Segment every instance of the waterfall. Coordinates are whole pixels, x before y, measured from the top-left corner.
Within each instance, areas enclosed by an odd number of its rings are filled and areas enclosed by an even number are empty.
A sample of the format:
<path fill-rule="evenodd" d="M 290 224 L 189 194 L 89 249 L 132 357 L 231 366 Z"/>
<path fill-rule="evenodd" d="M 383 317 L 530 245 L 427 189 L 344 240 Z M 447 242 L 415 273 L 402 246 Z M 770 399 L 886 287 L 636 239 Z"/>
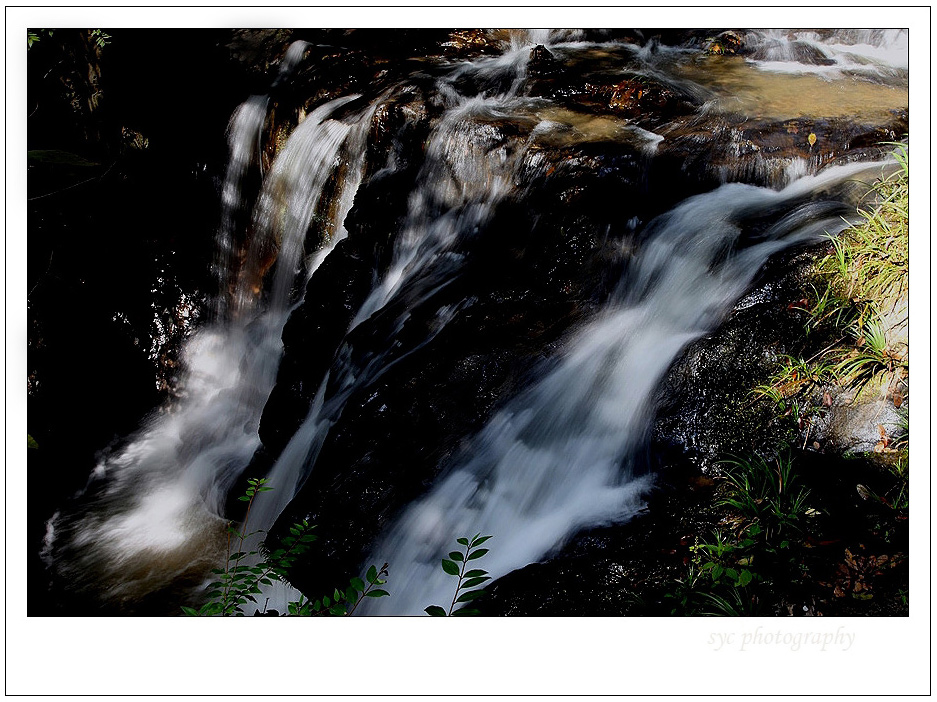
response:
<path fill-rule="evenodd" d="M 822 33 L 815 31 L 768 30 L 753 34 L 754 64 L 761 70 L 783 73 L 814 73 L 829 80 L 848 76 L 885 78 L 906 73 L 909 67 L 908 31 L 903 29 L 885 30 L 835 30 Z"/>
<path fill-rule="evenodd" d="M 583 527 L 627 520 L 641 505 L 652 478 L 642 473 L 636 457 L 647 441 L 655 390 L 682 349 L 718 325 L 773 254 L 846 226 L 835 193 L 849 181 L 881 169 L 881 164 L 856 164 L 820 169 L 810 145 L 781 161 L 771 189 L 732 182 L 687 200 L 645 224 L 643 203 L 623 202 L 621 229 L 635 238 L 620 241 L 624 272 L 610 295 L 611 283 L 557 343 L 560 350 L 531 370 L 526 386 L 499 400 L 485 424 L 426 484 L 426 492 L 396 515 L 374 540 L 368 564 L 390 562 L 394 597 L 366 602 L 358 611 L 376 614 L 421 614 L 425 605 L 450 601 L 452 582 L 438 567 L 457 537 L 481 532 L 494 535 L 484 567 L 496 578 L 545 557 Z M 69 585 L 121 611 L 163 591 L 174 611 L 226 556 L 224 501 L 261 446 L 257 427 L 278 377 L 284 325 L 299 303 L 300 291 L 340 240 L 364 175 L 380 164 L 364 164 L 377 112 L 405 82 L 334 96 L 301 115 L 298 123 L 264 173 L 264 141 L 276 88 L 292 80 L 310 45 L 297 41 L 288 48 L 268 95 L 253 95 L 236 109 L 228 125 L 229 162 L 221 184 L 221 207 L 213 269 L 219 286 L 215 319 L 185 342 L 179 398 L 147 419 L 138 432 L 104 454 L 74 508 L 58 510 L 48 524 L 43 556 Z M 713 119 L 717 100 L 693 109 L 718 91 L 700 77 L 708 67 L 673 68 L 686 51 L 618 43 L 594 44 L 575 31 L 528 30 L 503 33 L 503 53 L 437 64 L 414 73 L 427 88 L 427 131 L 411 190 L 401 196 L 401 218 L 385 268 L 374 270 L 345 331 L 304 419 L 266 474 L 273 488 L 252 506 L 250 530 L 270 530 L 307 484 L 315 486 L 317 460 L 352 398 L 361 398 L 402 362 L 430 346 L 474 301 L 470 293 L 425 312 L 441 290 L 452 291 L 474 256 L 493 254 L 476 243 L 503 205 L 520 203 L 568 160 L 592 158 L 568 147 L 617 141 L 628 167 L 648 166 L 671 138 L 667 130 L 615 112 L 606 93 L 596 133 L 565 141 L 583 116 L 557 98 L 527 92 L 532 47 L 547 45 L 559 64 L 593 50 L 607 91 L 617 91 L 626 69 L 605 65 L 626 55 L 628 75 L 659 81 L 696 100 L 679 126 Z M 887 82 L 907 74 L 899 56 L 908 33 L 783 33 L 766 31 L 749 35 L 754 54 L 726 65 L 774 81 L 779 73 L 816 73 L 830 80 L 861 75 Z M 282 613 L 290 592 L 277 582 L 257 599 Z M 730 144 L 726 169 L 737 167 L 744 145 L 741 136 Z M 393 158 L 379 174 L 395 175 Z"/>
<path fill-rule="evenodd" d="M 260 528 L 269 529 L 312 474 L 317 457 L 331 427 L 338 421 L 348 399 L 356 392 L 374 382 L 392 366 L 429 344 L 457 310 L 442 310 L 428 336 L 401 352 L 396 336 L 406 321 L 411 309 L 445 286 L 457 274 L 463 257 L 452 248 L 483 225 L 499 201 L 515 189 L 519 174 L 529 165 L 524 148 L 513 154 L 486 120 L 508 114 L 530 47 L 527 43 L 504 58 L 488 59 L 457 68 L 448 78 L 450 82 L 468 74 L 513 76 L 507 93 L 489 97 L 482 96 L 462 97 L 447 84 L 444 92 L 451 104 L 428 139 L 417 188 L 410 195 L 406 220 L 395 244 L 391 266 L 362 304 L 350 325 L 348 333 L 377 315 L 390 316 L 391 335 L 377 342 L 385 344 L 356 354 L 347 338 L 340 346 L 335 362 L 318 390 L 307 417 L 282 452 L 268 476 L 275 489 L 253 508 L 252 522 Z M 265 588 L 258 600 L 269 608 L 284 611 L 290 593 L 280 582 Z"/>
<path fill-rule="evenodd" d="M 290 310 L 290 291 L 297 272 L 304 267 L 307 278 L 346 232 L 343 223 L 362 177 L 367 130 L 373 107 L 344 122 L 330 119 L 330 115 L 354 97 L 345 97 L 322 105 L 306 117 L 274 160 L 252 215 L 248 263 L 234 275 L 228 291 L 230 316 L 196 332 L 183 349 L 184 374 L 180 382 L 180 400 L 148 419 L 134 437 L 98 463 L 75 513 L 57 513 L 48 524 L 44 557 L 79 590 L 109 584 L 98 596 L 119 606 L 186 577 L 199 579 L 223 558 L 225 521 L 221 516 L 227 494 L 260 445 L 257 430 L 263 408 L 274 384 L 282 348 L 280 337 Z M 258 131 L 264 119 L 266 99 L 250 99 L 236 110 L 229 132 L 230 158 L 222 193 L 222 225 L 219 231 L 219 249 L 229 260 L 241 182 L 249 168 L 257 166 Z M 305 241 L 327 180 L 338 170 L 343 173 L 333 218 L 321 217 L 320 246 L 303 262 Z M 305 44 L 291 45 L 278 80 L 295 68 Z M 263 294 L 261 266 L 275 265 L 270 292 Z"/>
<path fill-rule="evenodd" d="M 269 95 L 253 95 L 235 110 L 229 122 L 227 133 L 229 157 L 221 194 L 221 211 L 220 224 L 216 237 L 216 252 L 213 270 L 219 284 L 219 290 L 216 302 L 216 313 L 219 318 L 224 318 L 231 303 L 230 297 L 243 299 L 243 294 L 233 289 L 240 269 L 237 264 L 242 230 L 246 228 L 251 202 L 245 192 L 245 182 L 253 170 L 261 178 L 262 160 L 262 138 L 270 100 Z M 304 41 L 295 41 L 289 46 L 279 67 L 273 87 L 289 81 L 310 45 Z"/>
<path fill-rule="evenodd" d="M 631 453 L 645 438 L 650 420 L 650 402 L 659 381 L 682 348 L 711 329 L 742 294 L 770 255 L 788 246 L 813 240 L 847 226 L 839 210 L 803 201 L 811 192 L 852 178 L 870 166 L 861 164 L 831 169 L 820 176 L 802 179 L 782 191 L 737 184 L 724 185 L 711 193 L 694 197 L 648 225 L 635 269 L 629 270 L 603 314 L 572 338 L 560 364 L 496 415 L 471 443 L 468 460 L 449 468 L 426 497 L 409 507 L 374 550 L 370 560 L 392 560 L 396 596 L 368 605 L 366 612 L 385 614 L 419 614 L 426 604 L 451 601 L 452 581 L 438 566 L 458 535 L 494 534 L 484 568 L 495 578 L 539 559 L 579 527 L 625 519 L 637 510 L 648 480 L 634 474 Z M 781 207 L 791 211 L 754 242 L 740 241 L 745 218 Z"/>

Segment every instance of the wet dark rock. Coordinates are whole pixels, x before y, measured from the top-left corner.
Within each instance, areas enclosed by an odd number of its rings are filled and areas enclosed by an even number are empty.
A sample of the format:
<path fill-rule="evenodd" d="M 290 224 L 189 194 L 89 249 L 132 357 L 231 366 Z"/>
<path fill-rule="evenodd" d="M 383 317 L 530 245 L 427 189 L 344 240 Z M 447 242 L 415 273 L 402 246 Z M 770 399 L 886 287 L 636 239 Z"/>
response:
<path fill-rule="evenodd" d="M 814 173 L 827 166 L 845 161 L 870 160 L 888 153 L 882 142 L 899 140 L 907 131 L 907 113 L 895 112 L 887 124 L 870 124 L 841 119 L 795 119 L 779 121 L 749 120 L 739 115 L 725 114 L 703 115 L 677 119 L 659 130 L 665 139 L 659 145 L 656 167 L 670 168 L 682 173 L 682 177 L 700 180 L 713 179 L 717 182 L 744 182 L 760 185 L 778 186 L 786 183 L 785 169 L 797 161 L 806 161 L 807 172 Z"/>
<path fill-rule="evenodd" d="M 379 170 L 388 166 L 392 155 L 396 167 L 404 171 L 416 165 L 421 153 L 421 145 L 429 131 L 431 112 L 423 86 L 416 83 L 402 89 L 378 106 L 371 123 L 366 160 L 367 170 L 365 174 L 366 179 Z"/>
<path fill-rule="evenodd" d="M 282 29 L 234 29 L 223 44 L 231 60 L 237 64 L 246 77 L 253 93 L 265 93 L 276 70 L 276 66 L 283 57 L 289 45 L 294 39 L 294 30 Z"/>
<path fill-rule="evenodd" d="M 488 586 L 486 595 L 474 602 L 483 616 L 636 616 L 666 612 L 648 612 L 642 594 L 653 602 L 653 595 L 662 594 L 673 581 L 684 576 L 692 542 L 686 535 L 707 532 L 716 526 L 716 520 L 708 509 L 714 495 L 714 482 L 701 479 L 689 464 L 677 462 L 656 467 L 656 486 L 646 497 L 646 506 L 630 520 L 621 524 L 605 525 L 582 530 L 538 563 L 528 565 L 499 579 Z"/>
<path fill-rule="evenodd" d="M 535 75 L 546 75 L 556 72 L 559 66 L 559 62 L 555 56 L 547 49 L 542 45 L 538 45 L 530 50 L 530 55 L 528 63 L 528 72 Z"/>
<path fill-rule="evenodd" d="M 304 418 L 317 391 L 354 316 L 372 288 L 375 271 L 384 271 L 390 262 L 394 238 L 407 211 L 407 194 L 411 191 L 419 164 L 411 150 L 420 148 L 426 131 L 416 123 L 406 120 L 400 124 L 392 145 L 384 144 L 379 133 L 370 150 L 380 153 L 393 150 L 400 168 L 369 179 L 360 189 L 356 201 L 345 222 L 350 236 L 339 243 L 311 278 L 306 288 L 303 304 L 292 314 L 283 331 L 284 353 L 278 372 L 278 379 L 265 407 L 259 429 L 261 439 L 268 450 L 276 454 L 283 448 Z M 390 129 L 386 120 L 383 127 Z"/>
<path fill-rule="evenodd" d="M 792 258 L 788 254 L 773 264 L 774 275 L 743 298 L 720 327 L 688 347 L 669 371 L 659 388 L 653 435 L 655 444 L 680 453 L 702 469 L 711 470 L 728 455 L 763 451 L 779 445 L 797 443 L 796 435 L 786 418 L 778 418 L 772 407 L 751 394 L 751 389 L 770 380 L 784 354 L 792 353 L 806 338 L 805 314 L 798 306 L 809 288 L 808 274 L 813 257 L 807 254 Z"/>
<path fill-rule="evenodd" d="M 460 29 L 450 32 L 448 38 L 440 44 L 447 57 L 464 59 L 487 54 L 500 54 L 503 50 L 503 41 L 488 31 L 479 29 Z"/>
<path fill-rule="evenodd" d="M 721 33 L 714 38 L 707 41 L 706 52 L 715 55 L 734 55 L 743 53 L 745 46 L 745 41 L 742 33 L 732 30 L 728 30 Z"/>
<path fill-rule="evenodd" d="M 558 74 L 550 80 L 533 81 L 529 94 L 551 98 L 572 109 L 592 114 L 608 114 L 627 118 L 649 130 L 683 115 L 695 114 L 699 101 L 692 95 L 644 76 L 635 75 L 622 80 L 621 74 L 600 74 L 591 76 L 586 79 L 574 72 L 561 72 L 557 68 Z"/>

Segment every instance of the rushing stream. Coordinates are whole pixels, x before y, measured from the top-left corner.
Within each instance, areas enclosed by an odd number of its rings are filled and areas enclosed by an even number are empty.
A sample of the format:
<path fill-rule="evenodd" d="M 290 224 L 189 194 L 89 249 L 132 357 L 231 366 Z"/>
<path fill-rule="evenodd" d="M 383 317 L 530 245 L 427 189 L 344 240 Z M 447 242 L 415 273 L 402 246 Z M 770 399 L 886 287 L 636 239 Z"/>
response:
<path fill-rule="evenodd" d="M 800 156 L 759 154 L 758 167 L 712 164 L 720 184 L 644 221 L 624 206 L 620 225 L 621 273 L 597 312 L 578 321 L 534 366 L 524 386 L 507 398 L 439 466 L 418 497 L 392 515 L 372 539 L 363 564 L 391 562 L 394 596 L 367 603 L 369 614 L 419 614 L 427 604 L 448 601 L 451 586 L 438 564 L 458 535 L 495 534 L 484 566 L 496 578 L 542 558 L 583 526 L 627 520 L 639 507 L 652 478 L 637 467 L 634 455 L 646 444 L 658 384 L 687 344 L 717 327 L 775 253 L 840 231 L 856 198 L 850 183 L 875 179 L 883 164 L 865 155 L 822 164 L 812 141 Z M 603 74 L 625 70 L 658 82 L 698 106 L 688 122 L 739 112 L 764 120 L 823 118 L 877 119 L 907 105 L 907 32 L 759 33 L 751 57 L 725 57 L 717 69 L 698 60 L 699 48 L 587 40 L 574 31 L 507 34 L 502 53 L 437 65 L 432 84 L 433 118 L 387 265 L 372 272 L 370 290 L 349 314 L 350 323 L 302 421 L 266 474 L 274 490 L 258 499 L 251 515 L 251 529 L 268 529 L 317 477 L 317 459 L 354 398 L 366 397 L 399 367 L 431 349 L 450 324 L 473 310 L 477 294 L 448 295 L 470 266 L 479 266 L 486 249 L 477 242 L 505 203 L 519 202 L 553 174 L 550 148 L 609 142 L 630 145 L 637 164 L 651 164 L 669 137 L 668 126 L 575 111 L 524 89 L 534 72 L 531 48 L 541 44 L 558 60 Z M 50 519 L 43 555 L 57 577 L 116 611 L 131 612 L 146 597 L 164 597 L 171 613 L 225 556 L 225 501 L 262 444 L 258 431 L 265 405 L 278 379 L 285 323 L 302 302 L 302 289 L 343 238 L 356 236 L 344 226 L 370 169 L 374 181 L 402 172 L 402 163 L 367 164 L 373 119 L 405 86 L 324 99 L 302 118 L 264 173 L 262 144 L 272 98 L 253 95 L 235 111 L 228 128 L 229 164 L 222 185 L 215 271 L 219 287 L 215 319 L 196 332 L 185 347 L 181 396 L 100 460 L 82 497 Z M 310 46 L 300 40 L 287 49 L 273 87 L 292 81 Z M 280 611 L 294 594 L 276 586 L 259 600 Z M 748 147 L 736 139 L 725 159 L 737 158 Z M 736 183 L 756 172 L 758 184 Z M 496 125 L 512 125 L 508 140 Z"/>

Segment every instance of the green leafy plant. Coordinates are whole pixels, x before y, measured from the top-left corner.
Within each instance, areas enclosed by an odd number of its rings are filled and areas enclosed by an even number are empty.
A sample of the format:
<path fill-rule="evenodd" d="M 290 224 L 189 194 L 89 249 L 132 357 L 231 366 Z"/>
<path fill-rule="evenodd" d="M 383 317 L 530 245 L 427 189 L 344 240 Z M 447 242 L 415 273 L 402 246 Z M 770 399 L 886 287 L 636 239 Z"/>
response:
<path fill-rule="evenodd" d="M 90 37 L 98 47 L 102 49 L 108 45 L 113 40 L 111 36 L 100 29 L 93 29 L 90 33 Z"/>
<path fill-rule="evenodd" d="M 698 610 L 700 615 L 709 616 L 755 616 L 761 613 L 758 606 L 759 602 L 757 596 L 752 593 L 737 589 L 731 589 L 723 596 L 714 592 L 703 592 L 698 595 L 699 599 Z"/>
<path fill-rule="evenodd" d="M 36 29 L 34 30 L 27 30 L 27 49 L 30 49 L 44 37 L 52 37 L 54 33 L 54 30 L 46 29 Z"/>
<path fill-rule="evenodd" d="M 861 220 L 837 236 L 830 236 L 830 252 L 819 262 L 818 272 L 823 281 L 821 286 L 812 285 L 814 302 L 798 306 L 809 312 L 805 327 L 808 335 L 819 334 L 835 341 L 805 360 L 791 355 L 783 356 L 779 369 L 769 380 L 751 391 L 755 397 L 769 400 L 782 416 L 793 415 L 804 435 L 805 448 L 814 422 L 831 403 L 832 386 L 848 388 L 857 400 L 868 384 L 881 382 L 894 386 L 904 381 L 908 374 L 907 349 L 890 339 L 883 312 L 894 313 L 899 302 L 906 299 L 909 266 L 908 245 L 908 144 L 891 143 L 899 169 L 875 182 L 869 194 L 872 205 L 857 210 Z M 890 315 L 888 323 L 894 328 L 906 325 L 906 315 Z M 812 392 L 818 388 L 831 388 L 824 395 L 824 404 L 819 404 Z"/>
<path fill-rule="evenodd" d="M 458 578 L 453 598 L 447 610 L 437 605 L 430 605 L 423 610 L 432 616 L 460 616 L 475 615 L 481 613 L 467 604 L 484 595 L 484 589 L 477 586 L 490 579 L 486 570 L 472 568 L 466 571 L 469 562 L 480 558 L 488 553 L 488 549 L 478 547 L 492 537 L 478 534 L 470 539 L 466 537 L 459 537 L 456 542 L 464 547 L 464 551 L 451 551 L 448 558 L 441 561 L 441 568 L 449 575 Z M 455 609 L 457 604 L 462 604 L 461 608 Z"/>
<path fill-rule="evenodd" d="M 276 548 L 267 549 L 265 544 L 256 546 L 253 550 L 245 550 L 248 539 L 267 533 L 262 530 L 248 531 L 251 509 L 258 494 L 272 489 L 264 478 L 248 480 L 248 488 L 238 500 L 248 502 L 243 524 L 239 527 L 228 523 L 228 552 L 225 567 L 211 570 L 217 579 L 207 586 L 207 601 L 199 609 L 183 606 L 182 611 L 189 616 L 244 616 L 243 608 L 250 602 L 256 604 L 256 595 L 262 594 L 261 586 L 271 586 L 276 579 L 288 585 L 288 572 L 298 558 L 309 549 L 318 538 L 310 532 L 316 527 L 303 520 L 290 527 L 289 534 L 281 539 Z M 365 597 L 381 597 L 390 594 L 377 586 L 386 583 L 380 576 L 387 576 L 386 562 L 379 571 L 373 564 L 366 573 L 367 585 L 359 578 L 352 578 L 348 586 L 340 591 L 337 587 L 331 596 L 324 596 L 316 600 L 309 600 L 301 592 L 299 600 L 287 603 L 288 615 L 309 616 L 320 614 L 343 615 L 351 614 Z M 232 552 L 232 539 L 237 542 Z"/>
<path fill-rule="evenodd" d="M 376 586 L 385 584 L 386 580 L 380 578 L 388 575 L 386 562 L 379 571 L 376 566 L 371 565 L 365 575 L 367 585 L 361 578 L 355 577 L 351 578 L 348 586 L 343 590 L 335 589 L 331 597 L 324 596 L 316 600 L 308 600 L 301 593 L 300 600 L 288 603 L 288 614 L 296 616 L 313 616 L 325 614 L 336 616 L 350 616 L 366 596 L 374 598 L 389 596 L 387 591 Z"/>
<path fill-rule="evenodd" d="M 673 591 L 666 592 L 663 596 L 663 600 L 669 601 L 670 607 L 669 615 L 691 615 L 696 613 L 698 601 L 700 594 L 697 587 L 701 577 L 700 571 L 695 563 L 690 562 L 687 567 L 687 571 L 684 577 L 673 579 Z"/>
<path fill-rule="evenodd" d="M 723 476 L 728 488 L 720 503 L 736 509 L 765 532 L 765 538 L 771 541 L 787 541 L 781 538 L 802 531 L 803 522 L 808 510 L 807 502 L 810 492 L 799 485 L 800 480 L 794 469 L 794 463 L 789 455 L 778 455 L 771 461 L 757 456 L 750 459 L 730 459 L 723 462 Z"/>
<path fill-rule="evenodd" d="M 748 567 L 754 559 L 745 552 L 756 543 L 752 538 L 746 537 L 736 542 L 728 539 L 721 531 L 717 530 L 713 533 L 714 543 L 700 542 L 689 548 L 700 562 L 699 569 L 700 573 L 709 576 L 714 584 L 727 583 L 735 587 L 744 587 L 750 584 L 756 577 Z"/>

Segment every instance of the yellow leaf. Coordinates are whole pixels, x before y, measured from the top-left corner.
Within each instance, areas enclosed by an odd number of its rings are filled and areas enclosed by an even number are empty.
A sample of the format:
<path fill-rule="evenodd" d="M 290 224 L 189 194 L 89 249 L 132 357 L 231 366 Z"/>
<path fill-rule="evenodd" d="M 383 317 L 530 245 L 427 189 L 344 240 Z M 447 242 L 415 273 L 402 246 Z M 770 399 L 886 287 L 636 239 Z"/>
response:
<path fill-rule="evenodd" d="M 816 134 L 814 133 L 810 133 L 807 138 L 808 143 L 811 147 L 816 143 L 817 139 Z"/>

